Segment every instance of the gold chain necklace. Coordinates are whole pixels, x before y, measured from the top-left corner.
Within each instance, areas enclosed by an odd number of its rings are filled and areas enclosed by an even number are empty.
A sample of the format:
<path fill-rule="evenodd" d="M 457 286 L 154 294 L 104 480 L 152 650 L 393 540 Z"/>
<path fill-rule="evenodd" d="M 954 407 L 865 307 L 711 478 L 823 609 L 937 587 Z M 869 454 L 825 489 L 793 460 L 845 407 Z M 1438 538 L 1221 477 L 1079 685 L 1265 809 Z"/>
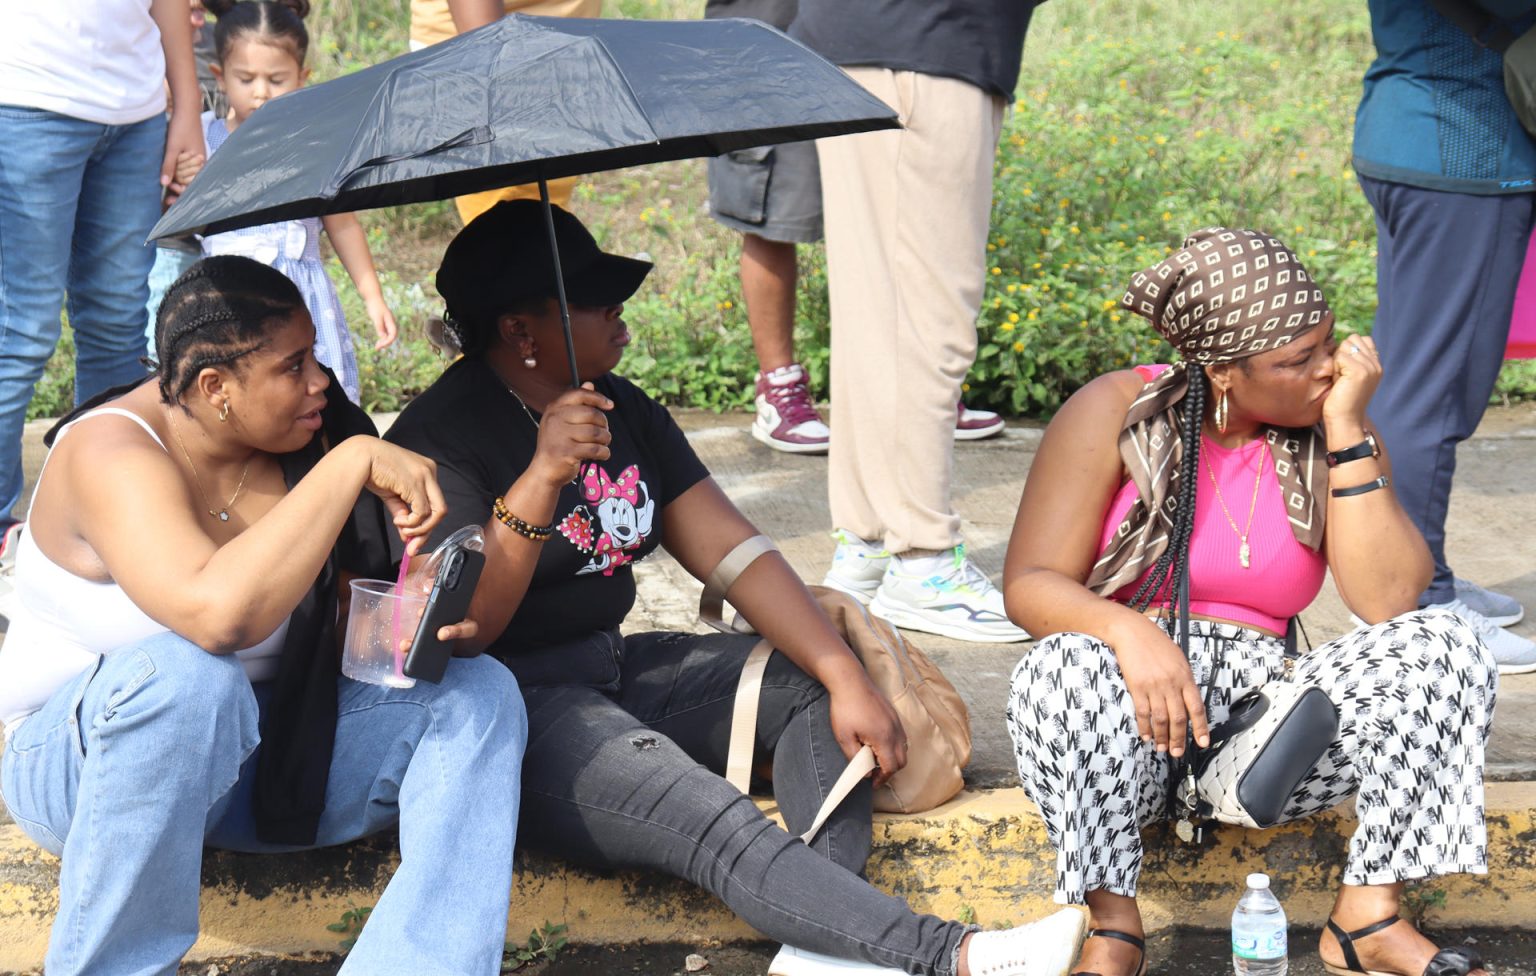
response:
<path fill-rule="evenodd" d="M 1246 526 L 1240 532 L 1224 500 L 1220 485 L 1207 458 L 1201 458 L 1205 463 L 1205 468 L 1216 493 L 1221 508 L 1230 526 L 1240 540 L 1239 561 L 1242 568 L 1247 569 L 1251 567 L 1251 550 L 1248 540 L 1252 525 L 1261 481 L 1268 452 L 1267 438 L 1262 445 Z"/>
<path fill-rule="evenodd" d="M 251 463 L 251 459 L 247 460 L 236 488 L 229 500 L 222 509 L 217 510 L 213 508 L 175 422 L 171 417 L 169 408 L 167 408 L 167 421 L 188 465 L 200 494 L 205 504 L 209 515 L 223 522 L 228 522 L 230 518 L 229 510 L 235 503 L 244 485 Z"/>

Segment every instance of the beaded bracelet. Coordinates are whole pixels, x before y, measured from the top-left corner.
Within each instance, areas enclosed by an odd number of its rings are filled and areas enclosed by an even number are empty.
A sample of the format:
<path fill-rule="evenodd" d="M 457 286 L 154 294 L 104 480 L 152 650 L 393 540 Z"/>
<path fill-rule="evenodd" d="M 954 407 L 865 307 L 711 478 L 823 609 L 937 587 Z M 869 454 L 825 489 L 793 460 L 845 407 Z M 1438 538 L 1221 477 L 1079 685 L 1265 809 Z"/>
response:
<path fill-rule="evenodd" d="M 547 526 L 535 526 L 514 515 L 506 506 L 503 497 L 498 496 L 493 503 L 493 516 L 510 530 L 531 541 L 541 543 L 551 538 L 555 529 L 554 522 Z"/>

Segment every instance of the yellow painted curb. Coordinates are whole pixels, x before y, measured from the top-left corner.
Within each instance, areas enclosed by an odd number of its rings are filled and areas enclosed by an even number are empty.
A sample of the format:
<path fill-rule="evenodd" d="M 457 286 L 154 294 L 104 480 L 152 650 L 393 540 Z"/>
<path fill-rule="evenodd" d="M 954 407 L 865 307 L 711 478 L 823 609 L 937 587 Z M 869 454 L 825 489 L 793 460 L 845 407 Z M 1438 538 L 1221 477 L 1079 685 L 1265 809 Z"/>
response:
<path fill-rule="evenodd" d="M 918 910 L 952 918 L 969 909 L 983 925 L 1022 920 L 1050 910 L 1055 859 L 1038 816 L 1020 790 L 970 792 L 927 814 L 877 816 L 869 875 L 875 886 L 907 899 Z M 336 949 L 338 936 L 325 928 L 349 908 L 374 904 L 398 861 L 392 836 L 322 851 L 280 856 L 253 856 L 211 852 L 205 860 L 201 936 L 189 959 L 246 953 L 285 954 Z M 1292 920 L 1316 924 L 1325 917 L 1337 886 L 1355 819 L 1343 806 L 1311 820 L 1263 832 L 1224 827 L 1207 833 L 1200 845 L 1180 845 L 1157 828 L 1148 831 L 1140 899 L 1150 928 L 1176 923 L 1224 929 L 1246 872 L 1267 871 Z M 535 855 L 519 854 L 509 931 L 515 937 L 545 921 L 568 923 L 572 940 L 586 943 L 761 938 L 713 898 L 690 885 L 654 874 L 590 872 Z M 1456 877 L 1429 882 L 1448 896 L 1434 917 L 1444 924 L 1536 928 L 1536 783 L 1494 783 L 1487 786 L 1490 868 L 1488 877 Z M 33 845 L 16 826 L 0 826 L 0 972 L 40 967 L 56 902 L 57 861 Z"/>

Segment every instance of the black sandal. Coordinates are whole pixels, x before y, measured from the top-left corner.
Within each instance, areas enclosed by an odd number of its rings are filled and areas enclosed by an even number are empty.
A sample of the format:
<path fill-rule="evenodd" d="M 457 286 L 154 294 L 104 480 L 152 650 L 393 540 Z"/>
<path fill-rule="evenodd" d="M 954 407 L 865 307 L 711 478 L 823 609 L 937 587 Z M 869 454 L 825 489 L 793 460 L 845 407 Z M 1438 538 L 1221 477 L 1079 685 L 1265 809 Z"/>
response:
<path fill-rule="evenodd" d="M 1352 932 L 1346 932 L 1330 918 L 1327 922 L 1327 928 L 1335 937 L 1344 956 L 1346 967 L 1342 968 L 1323 961 L 1324 970 L 1331 976 L 1402 976 L 1397 974 L 1363 968 L 1353 945 L 1354 940 L 1363 938 L 1383 930 L 1401 921 L 1400 915 L 1395 915 Z M 1423 976 L 1468 976 L 1471 972 L 1485 968 L 1484 961 L 1477 951 L 1464 947 L 1446 947 L 1438 950 L 1423 972 Z"/>
<path fill-rule="evenodd" d="M 1147 960 L 1144 939 L 1121 931 L 1105 929 L 1090 929 L 1085 936 L 1085 940 L 1097 937 L 1111 938 L 1134 946 L 1139 952 L 1138 962 L 1133 972 L 1135 976 L 1145 976 L 1147 967 Z M 1086 971 L 1076 971 L 1070 976 L 1100 976 L 1100 974 Z"/>

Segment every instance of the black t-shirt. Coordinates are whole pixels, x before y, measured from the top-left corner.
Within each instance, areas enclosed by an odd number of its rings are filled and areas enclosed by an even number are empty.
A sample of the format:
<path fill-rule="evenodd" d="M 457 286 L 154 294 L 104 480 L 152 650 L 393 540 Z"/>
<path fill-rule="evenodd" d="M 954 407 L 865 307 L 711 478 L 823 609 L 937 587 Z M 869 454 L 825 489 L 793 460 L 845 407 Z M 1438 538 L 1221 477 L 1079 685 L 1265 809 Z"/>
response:
<path fill-rule="evenodd" d="M 705 19 L 728 18 L 750 18 L 766 23 L 781 30 L 786 30 L 795 18 L 799 0 L 707 0 L 704 15 Z"/>
<path fill-rule="evenodd" d="M 709 474 L 666 409 L 625 379 L 610 375 L 595 381 L 595 388 L 615 403 L 608 416 L 612 438 L 610 459 L 585 466 L 577 484 L 564 487 L 555 508 L 556 534 L 543 545 L 528 592 L 504 633 L 490 644 L 488 651 L 503 658 L 619 625 L 636 601 L 632 565 L 660 544 L 664 507 Z M 494 501 L 523 473 L 535 454 L 537 433 L 535 421 L 482 359 L 466 357 L 453 364 L 428 390 L 408 405 L 386 435 L 388 440 L 434 459 L 449 512 L 430 540 L 432 546 L 461 526 L 488 523 Z"/>
<path fill-rule="evenodd" d="M 790 34 L 839 66 L 875 66 L 960 79 L 1004 98 L 1011 98 L 1017 84 L 1024 39 L 1037 0 L 801 0 Z"/>

